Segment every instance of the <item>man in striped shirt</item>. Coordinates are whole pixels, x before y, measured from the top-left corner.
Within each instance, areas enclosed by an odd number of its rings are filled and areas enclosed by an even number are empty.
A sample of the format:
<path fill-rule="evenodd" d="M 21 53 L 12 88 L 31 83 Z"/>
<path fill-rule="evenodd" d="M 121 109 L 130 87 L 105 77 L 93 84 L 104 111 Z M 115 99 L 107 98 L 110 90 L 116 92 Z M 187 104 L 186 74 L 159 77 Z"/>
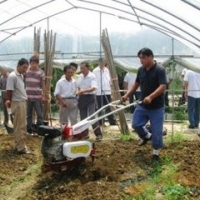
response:
<path fill-rule="evenodd" d="M 42 107 L 42 103 L 45 99 L 44 97 L 45 81 L 45 77 L 44 72 L 40 69 L 39 68 L 39 57 L 35 55 L 30 58 L 30 66 L 25 75 L 25 81 L 27 96 L 27 131 L 29 134 L 33 134 L 33 111 L 35 111 L 37 116 L 37 127 L 43 124 Z"/>

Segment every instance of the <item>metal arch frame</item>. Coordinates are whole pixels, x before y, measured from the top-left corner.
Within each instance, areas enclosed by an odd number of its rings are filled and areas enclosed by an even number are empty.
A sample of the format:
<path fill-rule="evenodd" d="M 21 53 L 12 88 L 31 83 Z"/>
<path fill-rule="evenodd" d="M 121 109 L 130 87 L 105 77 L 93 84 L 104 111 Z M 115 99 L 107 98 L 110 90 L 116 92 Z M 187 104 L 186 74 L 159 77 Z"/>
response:
<path fill-rule="evenodd" d="M 21 31 L 42 21 L 50 18 L 56 15 L 58 15 L 74 8 L 80 8 L 89 10 L 103 13 L 108 14 L 108 12 L 104 12 L 99 10 L 90 9 L 85 7 L 84 8 L 80 6 L 76 6 L 69 1 L 71 0 L 64 0 L 72 6 L 72 8 L 67 9 L 46 17 L 32 23 L 28 25 L 23 27 L 19 30 L 13 33 L 8 33 L 11 34 L 11 35 L 3 39 L 0 43 L 4 41 L 13 35 L 14 35 Z M 123 13 L 130 14 L 131 16 L 136 16 L 138 20 L 140 16 L 140 18 L 157 25 L 171 31 L 170 28 L 166 28 L 165 26 L 158 23 L 153 20 L 150 20 L 144 17 L 137 15 L 137 13 L 135 13 L 135 15 L 133 13 L 127 12 L 124 10 L 123 10 L 110 6 L 85 0 L 76 0 L 79 1 L 84 2 L 86 3 L 98 5 L 112 9 L 117 10 Z M 180 30 L 184 33 L 191 36 L 192 38 L 198 40 L 196 41 L 200 41 L 200 40 L 195 37 L 186 31 L 185 30 L 181 30 L 180 27 L 176 26 L 177 25 L 172 24 L 160 17 L 152 14 L 134 6 L 130 4 L 130 1 L 128 0 L 129 4 L 124 3 L 117 0 L 113 0 L 114 2 L 125 5 L 130 7 L 130 5 L 133 10 L 137 9 L 144 13 L 144 12 L 155 18 L 157 18 L 165 23 L 170 25 L 175 28 Z M 134 22 L 148 26 L 154 27 L 154 26 L 139 22 L 141 21 L 139 20 L 137 21 L 135 21 Z M 195 43 L 190 40 L 187 39 L 182 36 L 182 39 L 186 40 L 191 43 L 197 46 Z M 119 17 L 122 19 L 128 20 L 133 22 L 133 20 L 127 19 L 126 17 L 118 16 Z M 7 32 L 5 31 L 9 30 L 13 30 L 11 29 L 5 29 L 1 31 Z M 32 10 L 38 7 L 38 6 L 37 6 L 29 10 Z M 187 0 L 181 0 L 186 3 L 187 3 Z M 25 13 L 29 11 L 26 11 L 20 14 L 21 15 Z M 18 15 L 16 15 L 16 16 L 11 19 L 13 19 L 18 17 Z M 170 15 L 172 16 L 178 19 L 177 16 Z M 111 15 L 116 16 L 116 15 L 112 13 L 113 14 L 109 13 Z M 1 3 L 5 2 L 7 0 L 0 2 Z M 49 2 L 53 2 L 55 0 L 53 0 Z M 180 37 L 180 35 L 176 35 L 176 36 Z M 164 11 L 162 11 L 166 13 L 168 12 Z M 173 35 L 175 35 L 174 33 L 176 32 L 173 32 Z M 12 29 L 16 29 L 18 28 L 14 28 Z"/>
<path fill-rule="evenodd" d="M 19 14 L 12 17 L 0 24 L 0 26 L 18 17 L 24 14 L 36 9 L 45 5 L 49 3 L 51 3 L 56 0 L 51 0 L 49 1 L 44 3 L 31 8 L 31 9 L 26 10 L 23 12 Z"/>
<path fill-rule="evenodd" d="M 157 25 L 167 30 L 168 30 L 172 31 L 172 30 L 165 26 L 161 24 L 154 21 L 152 21 L 142 16 L 140 16 L 140 18 L 152 23 Z M 103 13 L 108 14 L 108 12 L 97 10 L 84 7 L 79 7 L 81 6 L 77 7 L 83 9 L 87 10 L 99 12 Z M 134 22 L 138 23 L 137 21 L 129 19 L 125 17 L 119 16 L 118 14 L 118 17 L 125 20 Z M 186 40 L 196 46 L 198 47 L 200 46 L 196 45 L 196 43 L 182 36 L 182 39 Z M 144 23 L 140 23 L 140 25 L 147 25 Z M 112 13 L 113 14 L 109 13 L 111 15 L 116 16 L 116 15 Z M 130 13 L 128 14 L 130 14 L 134 16 L 135 16 L 134 14 Z M 176 34 L 175 34 L 174 30 L 173 33 L 174 35 L 178 35 Z M 189 36 L 190 34 L 192 38 L 194 38 L 190 33 Z M 197 41 L 200 41 L 198 38 Z M 179 28 L 177 27 L 175 26 L 175 28 Z M 120 9 L 117 10 L 121 11 Z"/>
<path fill-rule="evenodd" d="M 200 10 L 200 7 L 192 3 L 187 0 L 180 0 L 187 4 L 193 7 L 198 10 Z"/>
<path fill-rule="evenodd" d="M 173 35 L 184 40 L 190 43 L 192 42 L 191 41 L 176 33 L 172 33 L 169 31 L 164 30 L 159 27 L 158 27 L 151 25 L 146 24 L 145 26 L 146 26 L 160 32 L 170 37 L 173 37 L 171 36 Z M 199 48 L 200 48 L 200 45 L 196 45 L 195 43 L 192 43 L 194 45 Z M 172 35 L 170 35 L 171 33 Z"/>
<path fill-rule="evenodd" d="M 8 0 L 2 0 L 0 3 L 1 4 L 5 2 L 6 1 Z"/>
<path fill-rule="evenodd" d="M 137 18 L 139 24 L 141 24 L 139 16 L 138 16 L 136 11 L 135 10 L 135 9 L 132 5 L 130 1 L 131 0 L 127 0 L 130 6 L 135 14 L 135 15 Z"/>
<path fill-rule="evenodd" d="M 9 38 L 13 35 L 15 35 L 25 29 L 29 27 L 33 26 L 33 25 L 50 18 L 54 16 L 58 15 L 64 12 L 66 12 L 75 8 L 80 9 L 88 10 L 105 14 L 109 15 L 116 16 L 115 14 L 103 11 L 97 10 L 78 6 L 80 7 L 74 7 L 61 11 L 57 13 L 55 13 L 49 16 L 34 22 L 33 23 L 23 27 L 19 30 L 13 33 L 9 36 L 0 41 L 0 43 L 1 43 Z M 169 32 L 171 32 L 171 34 L 181 38 L 189 42 L 198 47 L 199 47 L 198 45 L 190 40 L 187 39 L 180 35 L 178 35 L 173 31 L 163 25 L 160 24 L 156 22 L 150 20 L 144 17 L 141 17 L 141 18 L 146 20 L 161 27 L 165 29 Z M 144 25 L 148 27 L 152 28 L 156 30 L 158 30 L 158 27 L 145 23 L 141 23 L 140 25 Z M 122 19 L 133 22 L 138 23 L 138 21 L 132 20 L 128 18 L 121 16 L 117 16 L 121 19 Z M 134 14 L 130 13 L 131 15 L 135 16 Z M 163 31 L 159 31 L 162 32 L 163 34 Z M 121 11 L 120 8 L 119 11 Z M 2 30 L 5 31 L 7 31 L 6 30 Z M 123 10 L 122 12 L 124 12 Z M 6 29 L 8 30 L 10 29 Z"/>
<path fill-rule="evenodd" d="M 198 41 L 200 41 L 200 39 L 199 39 L 193 35 L 186 31 L 180 27 L 173 24 L 160 17 L 150 13 L 146 11 L 145 12 L 145 13 L 150 14 L 148 15 L 155 17 L 153 18 L 157 18 L 162 21 L 180 30 L 186 34 L 187 34 Z M 131 6 L 125 3 L 123 3 L 117 0 L 111 0 L 123 5 L 129 6 Z M 144 12 L 145 11 L 141 9 L 134 6 L 132 6 L 136 9 L 144 13 Z M 150 21 L 150 20 L 145 18 L 145 17 L 137 15 L 136 17 L 139 16 L 139 17 L 148 21 Z M 114 9 L 124 12 L 125 11 L 123 11 L 119 9 L 117 9 L 113 7 L 113 8 Z M 112 8 L 112 7 L 108 6 L 106 6 L 104 7 Z M 175 18 L 179 19 L 179 18 L 175 16 L 175 17 Z M 84 0 L 78 0 L 81 1 L 86 1 Z M 152 21 L 150 22 L 157 23 L 153 21 Z M 165 10 L 161 10 L 164 12 L 165 12 Z M 131 13 L 127 12 L 126 13 L 130 14 Z M 163 26 L 161 25 L 160 25 L 161 27 Z M 192 27 L 190 24 L 189 25 Z M 95 2 L 94 4 L 96 4 Z M 103 6 L 105 5 L 101 5 Z M 132 15 L 134 15 L 133 13 Z M 174 17 L 173 15 L 170 16 L 173 16 Z"/>
<path fill-rule="evenodd" d="M 115 8 L 111 6 L 105 5 L 98 3 L 93 2 L 86 0 L 76 0 L 79 1 L 92 4 L 97 5 L 108 8 L 120 11 L 121 12 L 132 15 L 132 16 L 136 16 L 137 18 L 137 16 L 141 18 L 156 24 L 162 27 L 164 26 L 154 21 L 152 21 L 142 16 L 138 15 L 133 15 L 135 14 L 128 12 L 124 12 L 126 11 L 116 8 Z M 199 43 L 200 41 L 200 39 L 199 39 L 190 33 L 180 27 L 179 27 L 160 17 L 150 13 L 146 11 L 145 11 L 145 13 L 150 14 L 148 15 L 155 17 L 153 18 L 157 18 L 162 21 L 166 23 L 167 24 L 171 25 L 173 27 L 177 28 L 177 29 L 182 31 L 184 33 L 188 35 L 194 39 L 196 39 Z M 112 0 L 116 2 L 130 7 L 131 6 L 125 3 L 120 2 L 116 0 Z M 131 7 L 135 9 L 136 9 L 142 12 L 144 12 L 142 9 L 138 8 L 134 6 Z M 78 6 L 79 8 L 81 7 L 79 6 Z"/>
<path fill-rule="evenodd" d="M 68 0 L 64 0 L 73 7 L 77 7 L 73 4 Z"/>
<path fill-rule="evenodd" d="M 9 36 L 0 41 L 0 43 L 1 43 L 9 38 L 13 35 L 15 35 L 25 29 L 29 27 L 33 26 L 33 25 L 45 20 L 51 18 L 52 17 L 60 14 L 71 10 L 75 8 L 74 7 L 70 7 L 72 8 L 69 8 L 65 10 L 55 13 L 46 17 L 32 23 L 28 25 L 23 27 L 19 30 L 13 33 Z"/>
<path fill-rule="evenodd" d="M 183 39 L 184 40 L 194 45 L 199 48 L 200 48 L 200 45 L 198 45 L 190 40 L 186 38 L 179 34 L 178 34 L 170 29 L 169 29 L 165 27 L 163 28 L 165 29 L 160 28 L 163 26 L 158 27 L 160 26 L 156 27 L 158 26 L 153 26 L 153 25 L 142 22 L 144 23 L 140 24 L 148 27 L 149 27 L 162 33 L 164 33 L 169 36 L 172 37 L 171 35 L 167 34 L 167 32 L 172 34 L 173 35 Z M 122 19 L 133 22 L 138 23 L 137 21 L 122 17 L 119 16 L 120 19 Z M 155 24 L 157 23 L 151 22 Z"/>
<path fill-rule="evenodd" d="M 199 48 L 200 48 L 200 46 L 195 43 L 192 41 L 186 38 L 179 34 L 178 34 L 170 29 L 164 26 L 159 24 L 159 23 L 154 22 L 145 18 L 145 20 L 146 20 L 154 24 L 156 24 L 159 26 L 157 27 L 143 22 L 139 25 L 143 25 L 149 27 L 158 31 L 158 30 L 162 30 L 162 31 L 159 32 L 163 33 L 165 29 L 165 31 L 170 33 L 171 31 L 171 34 L 181 38 L 186 41 L 194 45 Z M 100 12 L 104 14 L 115 16 L 116 16 L 115 14 L 103 11 L 93 9 L 82 7 L 77 7 L 80 9 L 89 10 L 95 12 Z M 117 17 L 124 20 L 133 22 L 138 24 L 138 21 L 134 20 L 121 16 L 117 15 Z M 163 30 L 161 28 L 158 27 L 162 27 L 163 29 Z M 172 37 L 169 35 L 168 35 L 168 36 Z"/>
<path fill-rule="evenodd" d="M 162 8 L 152 3 L 148 2 L 145 0 L 139 0 L 141 1 L 152 6 L 153 7 L 158 9 L 164 12 L 165 12 L 170 15 L 176 18 L 189 26 L 190 26 L 198 31 L 200 31 L 200 29 L 196 27 L 192 24 L 189 23 L 185 20 L 181 18 L 166 10 L 165 10 Z"/>

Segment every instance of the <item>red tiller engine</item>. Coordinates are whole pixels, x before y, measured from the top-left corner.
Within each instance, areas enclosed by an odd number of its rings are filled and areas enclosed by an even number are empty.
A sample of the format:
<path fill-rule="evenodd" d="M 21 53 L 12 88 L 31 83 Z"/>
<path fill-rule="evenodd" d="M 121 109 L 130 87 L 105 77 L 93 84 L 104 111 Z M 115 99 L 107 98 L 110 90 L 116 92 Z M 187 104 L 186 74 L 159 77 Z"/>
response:
<path fill-rule="evenodd" d="M 38 134 L 39 135 L 44 137 L 42 143 L 41 151 L 44 159 L 44 163 L 43 167 L 50 169 L 52 169 L 58 167 L 74 168 L 79 163 L 85 161 L 85 158 L 91 156 L 93 160 L 94 159 L 95 153 L 94 143 L 91 142 L 87 140 L 84 140 L 85 136 L 84 132 L 77 135 L 73 135 L 72 132 L 72 127 L 69 127 L 65 126 L 64 128 L 56 127 L 52 127 L 43 125 L 39 127 Z"/>

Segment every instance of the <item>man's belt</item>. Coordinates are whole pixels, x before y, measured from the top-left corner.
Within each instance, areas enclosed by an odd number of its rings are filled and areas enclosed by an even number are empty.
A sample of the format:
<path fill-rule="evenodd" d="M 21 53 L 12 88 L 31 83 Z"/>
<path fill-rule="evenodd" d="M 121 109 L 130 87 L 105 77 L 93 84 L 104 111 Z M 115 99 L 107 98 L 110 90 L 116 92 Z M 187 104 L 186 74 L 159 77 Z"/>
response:
<path fill-rule="evenodd" d="M 64 99 L 76 99 L 78 97 L 63 97 L 65 98 L 61 98 Z"/>

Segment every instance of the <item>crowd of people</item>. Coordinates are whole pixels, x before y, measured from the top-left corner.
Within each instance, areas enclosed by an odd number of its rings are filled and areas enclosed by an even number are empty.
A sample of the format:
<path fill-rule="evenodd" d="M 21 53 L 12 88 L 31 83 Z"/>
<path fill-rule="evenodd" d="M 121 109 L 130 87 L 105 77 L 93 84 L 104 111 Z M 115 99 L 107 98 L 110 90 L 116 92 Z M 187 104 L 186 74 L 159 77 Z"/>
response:
<path fill-rule="evenodd" d="M 166 103 L 166 89 L 172 80 L 167 76 L 165 68 L 155 61 L 152 49 L 144 48 L 137 53 L 142 66 L 138 69 L 136 74 L 131 73 L 127 73 L 124 79 L 124 88 L 127 92 L 122 97 L 123 102 L 129 99 L 129 103 L 139 99 L 143 102 L 130 109 L 133 114 L 132 121 L 132 127 L 138 135 L 140 139 L 138 146 L 144 145 L 150 140 L 152 140 L 152 159 L 158 161 L 160 149 L 163 147 L 163 128 L 164 114 Z M 39 67 L 39 57 L 34 54 L 29 61 L 23 58 L 19 60 L 16 69 L 9 74 L 5 69 L 1 69 L 1 80 L 0 84 L 3 91 L 2 95 L 2 99 L 4 106 L 4 124 L 7 124 L 9 120 L 8 108 L 11 108 L 13 118 L 14 134 L 14 139 L 17 152 L 21 154 L 31 153 L 26 143 L 26 134 L 33 134 L 35 126 L 33 126 L 36 117 L 36 129 L 43 124 L 43 102 L 46 101 L 45 96 L 45 77 L 44 73 Z M 84 62 L 80 63 L 80 75 L 76 74 L 78 66 L 75 62 L 65 66 L 63 70 L 63 74 L 57 82 L 54 93 L 57 102 L 59 106 L 59 122 L 63 125 L 75 125 L 78 121 L 79 114 L 81 121 L 91 115 L 98 109 L 112 101 L 112 83 L 107 65 L 104 59 L 100 59 L 97 67 L 92 72 L 88 62 Z M 184 87 L 185 91 L 184 95 L 187 99 L 188 103 L 189 128 L 197 128 L 199 124 L 200 94 L 200 74 L 188 69 L 184 76 Z M 93 124 L 92 127 L 97 141 L 101 141 L 103 137 L 101 129 L 105 122 L 105 118 Z M 108 121 L 110 125 L 117 125 L 116 117 L 112 114 L 108 116 Z M 151 132 L 144 126 L 150 121 L 151 128 Z M 85 129 L 85 138 L 89 138 L 89 132 Z M 110 108 L 107 108 L 106 113 L 110 113 Z"/>

